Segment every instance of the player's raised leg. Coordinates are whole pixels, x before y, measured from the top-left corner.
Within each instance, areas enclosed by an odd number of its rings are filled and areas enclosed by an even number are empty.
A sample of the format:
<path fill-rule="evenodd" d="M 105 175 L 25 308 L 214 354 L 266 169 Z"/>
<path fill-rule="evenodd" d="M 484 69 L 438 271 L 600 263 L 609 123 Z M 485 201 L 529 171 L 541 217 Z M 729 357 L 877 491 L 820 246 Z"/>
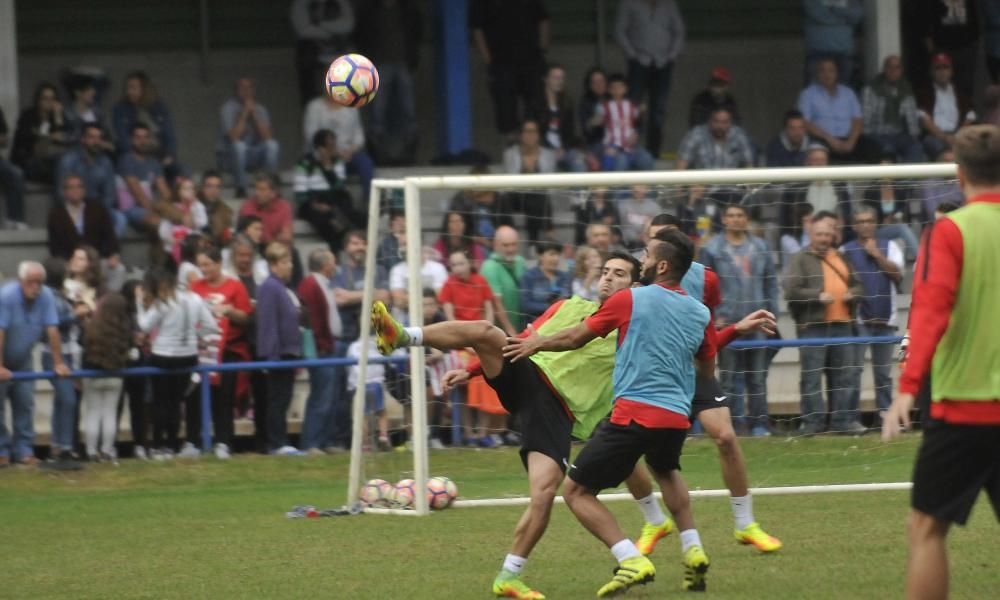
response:
<path fill-rule="evenodd" d="M 706 434 L 714 440 L 719 452 L 723 480 L 730 492 L 730 501 L 734 519 L 734 536 L 740 543 L 752 545 L 762 552 L 772 552 L 781 548 L 782 544 L 780 540 L 764 532 L 754 518 L 752 507 L 752 498 L 749 492 L 747 470 L 741 449 L 732 424 L 729 408 L 724 406 L 700 411 L 697 416 Z"/>
<path fill-rule="evenodd" d="M 527 600 L 536 600 L 545 598 L 540 592 L 533 590 L 521 580 L 520 575 L 529 555 L 544 533 L 549 522 L 554 499 L 563 475 L 563 471 L 553 458 L 540 452 L 528 452 L 527 463 L 530 493 L 530 503 L 515 528 L 514 541 L 510 552 L 506 557 L 502 567 L 493 584 L 493 591 L 497 596 Z"/>
<path fill-rule="evenodd" d="M 506 337 L 504 332 L 487 321 L 450 321 L 422 327 L 406 327 L 394 319 L 382 301 L 376 301 L 372 308 L 372 324 L 376 334 L 376 342 L 380 353 L 387 355 L 397 349 L 409 346 L 426 346 L 442 350 L 449 350 L 470 347 L 475 350 L 482 365 L 484 375 L 491 378 L 499 374 L 503 364 L 502 349 Z"/>

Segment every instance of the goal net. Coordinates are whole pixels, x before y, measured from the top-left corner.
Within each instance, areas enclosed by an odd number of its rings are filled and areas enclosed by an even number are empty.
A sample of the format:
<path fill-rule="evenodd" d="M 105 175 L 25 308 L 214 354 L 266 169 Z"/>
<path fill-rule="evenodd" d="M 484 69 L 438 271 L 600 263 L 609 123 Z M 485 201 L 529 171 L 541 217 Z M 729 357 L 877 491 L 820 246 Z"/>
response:
<path fill-rule="evenodd" d="M 487 315 L 510 333 L 519 332 L 554 302 L 575 295 L 599 302 L 598 282 L 602 261 L 610 249 L 642 254 L 654 218 L 680 228 L 696 242 L 697 259 L 717 273 L 720 300 L 713 313 L 721 328 L 762 307 L 778 315 L 779 336 L 746 335 L 719 353 L 719 374 L 738 436 L 797 440 L 820 433 L 858 435 L 879 426 L 879 410 L 886 407 L 898 376 L 898 341 L 906 330 L 913 265 L 922 229 L 940 212 L 962 202 L 953 164 L 842 167 L 531 175 L 459 175 L 374 181 L 369 200 L 368 251 L 362 315 L 368 315 L 375 299 L 384 301 L 398 321 L 417 327 L 446 319 L 477 319 Z M 371 341 L 369 352 L 359 351 L 353 379 L 353 424 L 348 501 L 367 493 L 371 511 L 421 515 L 429 512 L 427 480 L 454 472 L 479 474 L 455 481 L 465 505 L 520 503 L 528 488 L 516 451 L 520 423 L 505 410 L 481 376 L 446 392 L 440 382 L 447 371 L 467 367 L 478 359 L 471 350 L 400 349 L 389 359 L 379 358 Z M 453 289 L 441 295 L 453 268 L 463 274 L 462 258 L 476 272 L 487 262 L 500 263 L 505 273 L 487 278 L 495 301 L 469 300 L 468 287 L 457 300 Z M 755 477 L 756 452 L 747 453 L 751 482 L 764 485 L 811 484 L 799 491 L 815 491 L 829 484 L 887 484 L 836 472 L 820 473 L 822 461 L 804 461 L 817 476 L 792 482 Z M 828 230 L 826 243 L 843 251 L 813 265 L 797 259 L 795 255 L 816 242 Z M 863 448 L 848 462 L 861 473 L 885 458 L 877 448 Z M 374 339 L 368 318 L 361 323 L 361 341 Z M 371 479 L 388 482 L 378 493 L 364 487 Z M 832 441 L 828 453 L 853 447 Z M 509 480 L 509 493 L 488 482 Z"/>

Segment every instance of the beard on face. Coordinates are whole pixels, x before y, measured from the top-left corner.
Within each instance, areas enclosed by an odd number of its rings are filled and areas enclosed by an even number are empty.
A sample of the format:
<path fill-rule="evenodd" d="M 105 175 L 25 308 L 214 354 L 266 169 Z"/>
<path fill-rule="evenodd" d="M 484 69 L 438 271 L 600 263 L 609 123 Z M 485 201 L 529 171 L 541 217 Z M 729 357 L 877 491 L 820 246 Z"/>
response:
<path fill-rule="evenodd" d="M 656 264 L 644 267 L 640 277 L 639 281 L 643 286 L 647 286 L 652 284 L 655 280 L 656 276 Z"/>

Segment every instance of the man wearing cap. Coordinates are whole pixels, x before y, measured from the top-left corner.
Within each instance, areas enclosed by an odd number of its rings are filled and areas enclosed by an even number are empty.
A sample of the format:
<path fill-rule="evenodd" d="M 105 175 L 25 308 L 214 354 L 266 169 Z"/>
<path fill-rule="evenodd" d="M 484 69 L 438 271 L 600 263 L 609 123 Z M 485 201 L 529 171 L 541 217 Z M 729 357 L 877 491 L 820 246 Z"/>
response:
<path fill-rule="evenodd" d="M 877 163 L 882 156 L 878 142 L 862 134 L 863 122 L 861 107 L 853 90 L 838 82 L 838 66 L 833 58 L 823 58 L 816 62 L 815 81 L 799 94 L 797 107 L 806 119 L 806 127 L 809 135 L 829 147 L 831 162 L 848 163 Z"/>
<path fill-rule="evenodd" d="M 733 122 L 738 124 L 740 120 L 736 100 L 730 92 L 731 75 L 729 70 L 724 67 L 716 67 L 711 72 L 707 88 L 693 97 L 690 108 L 689 117 L 689 127 L 706 124 L 712 111 L 716 108 L 725 108 L 730 112 Z"/>
<path fill-rule="evenodd" d="M 960 127 L 972 123 L 976 117 L 971 99 L 957 90 L 952 83 L 953 71 L 952 59 L 947 53 L 937 53 L 931 57 L 931 73 L 932 83 L 917 94 L 917 103 L 920 110 L 919 119 L 926 133 L 922 141 L 929 160 L 936 160 L 943 151 L 952 147 L 955 133 Z"/>

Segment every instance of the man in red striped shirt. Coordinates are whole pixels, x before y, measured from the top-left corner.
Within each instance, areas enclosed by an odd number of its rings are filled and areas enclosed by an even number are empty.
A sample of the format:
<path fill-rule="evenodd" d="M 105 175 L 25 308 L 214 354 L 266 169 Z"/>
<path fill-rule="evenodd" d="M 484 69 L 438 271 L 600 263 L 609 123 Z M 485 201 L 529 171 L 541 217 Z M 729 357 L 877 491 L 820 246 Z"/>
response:
<path fill-rule="evenodd" d="M 908 427 L 915 396 L 928 374 L 932 377 L 931 400 L 914 471 L 909 527 L 908 598 L 946 598 L 948 594 L 947 535 L 952 523 L 964 525 L 980 492 L 985 489 L 1000 521 L 1000 339 L 1000 312 L 995 308 L 1000 296 L 1000 164 L 1000 128 L 989 124 L 960 129 L 955 142 L 959 184 L 968 203 L 937 221 L 925 236 L 915 271 L 908 357 L 897 395 L 886 416 L 882 439 L 888 441 L 899 435 L 901 424 Z"/>

